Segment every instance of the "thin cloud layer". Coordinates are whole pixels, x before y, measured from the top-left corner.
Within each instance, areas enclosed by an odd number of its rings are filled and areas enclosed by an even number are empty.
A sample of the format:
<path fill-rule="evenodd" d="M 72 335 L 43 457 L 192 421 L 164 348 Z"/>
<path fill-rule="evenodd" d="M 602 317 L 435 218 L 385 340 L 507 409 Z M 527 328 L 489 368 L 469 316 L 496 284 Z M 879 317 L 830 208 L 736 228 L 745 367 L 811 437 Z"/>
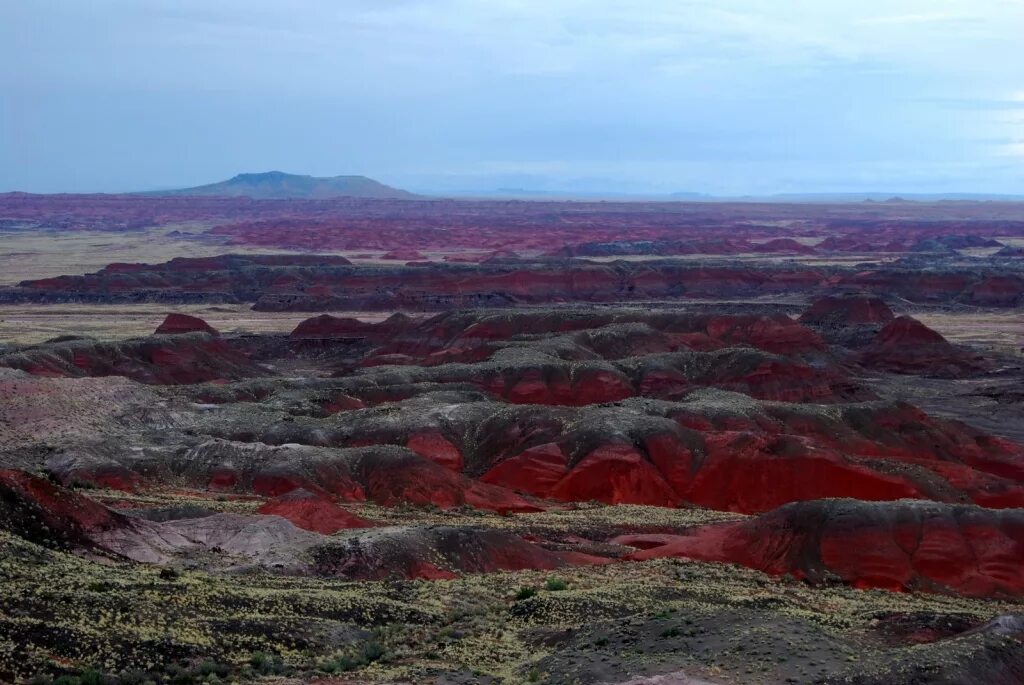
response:
<path fill-rule="evenodd" d="M 1019 192 L 1024 185 L 1024 110 L 1015 107 L 1024 86 L 1024 4 L 1002 0 L 720 1 L 516 0 L 295 0 L 291 1 L 101 0 L 90 2 L 41 0 L 0 6 L 0 189 L 106 191 L 189 185 L 249 170 L 279 169 L 312 174 L 363 173 L 419 190 L 447 192 L 513 186 L 570 191 L 759 193 L 855 190 Z"/>

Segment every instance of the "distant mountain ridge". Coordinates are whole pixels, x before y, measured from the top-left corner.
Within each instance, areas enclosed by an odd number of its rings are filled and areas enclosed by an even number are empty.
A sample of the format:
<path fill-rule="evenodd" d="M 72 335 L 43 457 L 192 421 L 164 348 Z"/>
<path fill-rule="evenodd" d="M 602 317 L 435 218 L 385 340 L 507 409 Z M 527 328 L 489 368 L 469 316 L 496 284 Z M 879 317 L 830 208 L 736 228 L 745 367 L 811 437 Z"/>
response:
<path fill-rule="evenodd" d="M 382 199 L 413 199 L 421 196 L 383 184 L 366 176 L 352 175 L 325 177 L 290 174 L 278 171 L 258 173 L 243 173 L 221 182 L 189 188 L 143 193 L 152 196 L 199 196 L 248 197 L 256 199 L 324 199 L 342 197 L 377 198 Z"/>

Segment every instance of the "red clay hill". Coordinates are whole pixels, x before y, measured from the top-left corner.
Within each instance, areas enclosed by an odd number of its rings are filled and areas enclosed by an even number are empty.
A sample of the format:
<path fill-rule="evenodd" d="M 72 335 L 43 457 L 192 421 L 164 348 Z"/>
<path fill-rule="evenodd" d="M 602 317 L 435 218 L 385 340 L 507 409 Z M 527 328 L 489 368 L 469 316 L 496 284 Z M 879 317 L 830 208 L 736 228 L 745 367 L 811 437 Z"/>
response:
<path fill-rule="evenodd" d="M 882 328 L 874 338 L 860 353 L 860 361 L 866 366 L 901 373 L 914 373 L 940 376 L 961 377 L 984 370 L 986 365 L 982 358 L 949 343 L 942 335 L 910 316 L 901 316 L 891 321 Z"/>
<path fill-rule="evenodd" d="M 819 584 L 835 578 L 859 588 L 880 588 L 899 591 L 919 590 L 979 597 L 1018 597 L 1024 593 L 1024 510 L 994 511 L 977 507 L 918 502 L 869 503 L 852 500 L 827 500 L 789 505 L 745 521 L 710 526 L 684 536 L 623 536 L 617 541 L 645 548 L 630 557 L 639 560 L 670 556 L 737 563 L 775 575 L 791 574 Z"/>
<path fill-rule="evenodd" d="M 155 335 L 160 335 L 190 333 L 205 333 L 216 336 L 220 333 L 201 318 L 185 314 L 177 313 L 170 313 L 155 331 Z"/>

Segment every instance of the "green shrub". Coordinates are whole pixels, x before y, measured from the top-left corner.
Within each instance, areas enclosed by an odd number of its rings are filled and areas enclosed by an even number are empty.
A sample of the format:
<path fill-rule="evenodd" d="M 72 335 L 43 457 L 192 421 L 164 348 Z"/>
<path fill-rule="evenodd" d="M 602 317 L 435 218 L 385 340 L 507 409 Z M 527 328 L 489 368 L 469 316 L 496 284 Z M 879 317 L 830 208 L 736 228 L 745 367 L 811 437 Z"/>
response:
<path fill-rule="evenodd" d="M 329 674 L 354 670 L 358 665 L 354 659 L 348 655 L 337 655 L 331 659 L 322 663 L 318 669 Z"/>
<path fill-rule="evenodd" d="M 361 654 L 364 663 L 368 664 L 380 660 L 385 656 L 386 652 L 385 648 L 376 640 L 371 640 L 362 647 Z"/>
<path fill-rule="evenodd" d="M 525 586 L 520 588 L 515 597 L 516 601 L 520 601 L 528 599 L 536 595 L 537 593 L 536 588 Z"/>
<path fill-rule="evenodd" d="M 259 651 L 251 654 L 249 660 L 249 664 L 258 671 L 263 671 L 272 663 L 272 656 L 263 652 Z"/>
<path fill-rule="evenodd" d="M 546 580 L 545 588 L 549 591 L 563 591 L 567 589 L 568 585 L 565 580 L 553 577 Z"/>

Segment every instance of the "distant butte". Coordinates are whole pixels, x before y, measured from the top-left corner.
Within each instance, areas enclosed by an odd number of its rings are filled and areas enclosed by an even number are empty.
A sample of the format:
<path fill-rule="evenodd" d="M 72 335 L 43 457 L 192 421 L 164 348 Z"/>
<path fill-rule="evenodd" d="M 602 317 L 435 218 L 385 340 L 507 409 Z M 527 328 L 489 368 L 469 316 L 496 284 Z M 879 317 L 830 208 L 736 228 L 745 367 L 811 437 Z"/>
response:
<path fill-rule="evenodd" d="M 151 192 L 145 195 L 159 196 L 249 197 L 255 199 L 324 199 L 344 197 L 387 199 L 411 199 L 420 197 L 409 192 L 389 186 L 364 176 L 352 175 L 325 177 L 291 174 L 278 171 L 269 171 L 260 173 L 241 173 L 226 181 L 182 189 Z"/>

